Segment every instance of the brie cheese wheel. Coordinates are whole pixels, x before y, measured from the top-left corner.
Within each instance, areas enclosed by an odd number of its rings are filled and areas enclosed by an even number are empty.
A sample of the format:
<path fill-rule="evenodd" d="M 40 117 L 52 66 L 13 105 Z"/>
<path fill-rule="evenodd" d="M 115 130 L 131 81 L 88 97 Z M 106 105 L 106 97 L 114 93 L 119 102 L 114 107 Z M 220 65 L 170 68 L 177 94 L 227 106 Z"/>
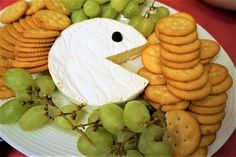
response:
<path fill-rule="evenodd" d="M 139 95 L 144 89 L 148 83 L 148 81 L 136 74 L 129 71 L 107 59 L 106 58 L 143 45 L 147 43 L 146 39 L 137 31 L 132 27 L 114 20 L 102 18 L 97 18 L 74 24 L 62 32 L 61 36 L 56 40 L 49 53 L 48 64 L 50 73 L 56 85 L 61 92 L 77 104 L 83 103 L 92 106 L 100 106 L 109 103 L 118 103 L 133 99 Z M 122 36 L 122 40 L 118 42 L 111 39 L 114 32 L 119 32 Z"/>

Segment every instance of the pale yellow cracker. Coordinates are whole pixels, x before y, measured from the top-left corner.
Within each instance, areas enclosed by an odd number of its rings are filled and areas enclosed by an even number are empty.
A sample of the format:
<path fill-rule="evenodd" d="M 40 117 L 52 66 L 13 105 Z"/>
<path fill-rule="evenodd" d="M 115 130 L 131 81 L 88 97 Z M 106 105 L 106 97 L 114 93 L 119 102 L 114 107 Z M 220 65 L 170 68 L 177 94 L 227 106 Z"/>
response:
<path fill-rule="evenodd" d="M 176 103 L 180 101 L 180 99 L 172 94 L 173 93 L 170 93 L 166 85 L 162 85 L 160 86 L 147 86 L 147 88 L 145 90 L 145 96 L 150 100 L 154 102 L 156 102 L 162 105 L 166 105 Z"/>
<path fill-rule="evenodd" d="M 203 64 L 198 64 L 192 68 L 188 69 L 178 69 L 170 68 L 166 66 L 162 65 L 161 68 L 163 75 L 168 78 L 173 80 L 180 81 L 192 81 L 197 79 L 202 76 L 203 72 L 204 74 L 204 69 L 202 65 Z"/>
<path fill-rule="evenodd" d="M 201 88 L 196 90 L 188 91 L 181 90 L 174 87 L 168 84 L 167 85 L 168 89 L 171 93 L 177 97 L 178 97 L 184 100 L 198 100 L 203 98 L 209 95 L 211 91 L 211 86 L 209 82 Z"/>
<path fill-rule="evenodd" d="M 184 12 L 179 12 L 174 14 L 171 16 L 181 17 L 185 18 L 195 23 L 196 23 L 195 18 L 194 20 L 193 16 L 188 13 Z"/>
<path fill-rule="evenodd" d="M 160 41 L 164 42 L 169 44 L 178 45 L 188 44 L 194 42 L 198 37 L 198 35 L 196 31 L 193 31 L 195 32 L 189 34 L 185 36 L 169 36 L 164 34 L 160 34 L 159 37 Z"/>
<path fill-rule="evenodd" d="M 23 16 L 25 12 L 28 7 L 28 5 L 26 1 L 19 1 L 17 2 L 16 2 L 8 7 L 6 9 L 2 14 L 1 12 L 0 18 L 0 22 L 5 23 L 11 23 L 18 20 L 21 16 Z"/>
<path fill-rule="evenodd" d="M 229 74 L 228 76 L 222 83 L 215 85 L 212 86 L 211 94 L 213 95 L 218 94 L 225 92 L 232 86 L 233 82 L 232 78 Z"/>
<path fill-rule="evenodd" d="M 57 37 L 61 34 L 60 33 L 59 31 L 54 31 L 39 29 L 30 29 L 32 30 L 27 30 L 23 33 L 23 37 L 28 38 L 36 38 L 40 39 L 45 38 L 50 38 Z"/>
<path fill-rule="evenodd" d="M 20 22 L 14 22 L 13 25 L 16 31 L 21 33 L 25 31 L 25 29 L 18 23 Z"/>
<path fill-rule="evenodd" d="M 207 135 L 216 133 L 220 128 L 221 127 L 221 123 L 215 123 L 217 124 L 207 125 L 200 125 L 201 134 L 203 135 Z"/>
<path fill-rule="evenodd" d="M 173 151 L 173 156 L 176 157 L 186 157 L 195 151 L 198 147 L 200 140 L 201 137 L 199 125 L 192 115 L 182 110 L 174 110 L 166 113 L 167 131 L 166 130 L 167 138 L 169 139 L 171 147 Z"/>
<path fill-rule="evenodd" d="M 19 36 L 18 41 L 28 43 L 47 43 L 55 41 L 55 38 L 51 38 L 41 39 L 35 39 L 37 38 L 32 39 L 28 38 L 20 37 Z"/>
<path fill-rule="evenodd" d="M 217 123 L 220 123 L 223 119 L 225 115 L 225 111 L 224 110 L 219 113 L 211 115 L 204 115 L 196 114 L 191 112 L 191 113 L 200 124 L 209 125 Z"/>
<path fill-rule="evenodd" d="M 161 47 L 160 56 L 160 57 L 172 62 L 182 63 L 183 62 L 187 62 L 197 59 L 199 57 L 200 53 L 199 51 L 194 51 L 190 53 L 184 54 L 177 54 L 169 52 L 162 48 Z"/>
<path fill-rule="evenodd" d="M 0 47 L 1 47 L 9 51 L 12 51 L 13 53 L 14 49 L 15 46 L 4 40 L 2 37 L 3 34 L 0 34 Z"/>
<path fill-rule="evenodd" d="M 48 64 L 45 64 L 45 65 L 33 68 L 25 69 L 27 71 L 32 74 L 37 73 L 43 72 L 48 70 Z"/>
<path fill-rule="evenodd" d="M 227 104 L 222 104 L 218 106 L 212 107 L 205 107 L 199 106 L 192 104 L 191 104 L 188 109 L 193 112 L 197 114 L 207 115 L 216 114 L 224 110 L 226 105 Z"/>
<path fill-rule="evenodd" d="M 162 74 L 155 74 L 151 72 L 150 72 L 144 67 L 140 69 L 137 73 L 139 75 L 145 78 L 149 81 L 149 85 L 162 85 L 166 84 L 166 80 Z"/>
<path fill-rule="evenodd" d="M 157 37 L 155 32 L 154 32 L 146 39 L 148 39 L 148 43 L 151 44 L 158 44 L 160 42 Z"/>
<path fill-rule="evenodd" d="M 189 104 L 189 101 L 181 101 L 174 104 L 168 105 L 164 105 L 161 107 L 161 111 L 164 112 L 168 112 L 174 110 L 186 110 L 184 109 L 188 108 Z"/>
<path fill-rule="evenodd" d="M 21 18 L 20 20 L 19 18 L 19 23 L 25 30 L 29 30 L 33 28 L 27 23 L 27 22 L 25 18 Z"/>
<path fill-rule="evenodd" d="M 223 93 L 216 95 L 211 95 L 205 98 L 200 100 L 193 101 L 191 102 L 195 105 L 206 107 L 213 107 L 218 106 L 225 103 L 227 101 L 228 97 L 227 93 L 223 92 L 225 93 Z"/>
<path fill-rule="evenodd" d="M 197 65 L 198 63 L 199 65 L 200 60 L 198 57 L 197 59 L 187 62 L 181 62 L 183 63 L 178 62 L 174 62 L 166 60 L 165 59 L 161 57 L 160 60 L 162 65 L 163 65 L 167 66 L 171 68 L 182 69 L 188 69 L 193 67 Z"/>
<path fill-rule="evenodd" d="M 6 26 L 8 33 L 15 38 L 18 39 L 21 37 L 21 33 L 16 30 L 12 24 L 10 24 Z"/>
<path fill-rule="evenodd" d="M 18 51 L 27 53 L 42 52 L 49 51 L 50 49 L 50 47 L 36 48 L 30 48 L 19 46 L 15 46 L 15 50 Z"/>
<path fill-rule="evenodd" d="M 150 45 L 145 48 L 142 52 L 141 57 L 142 58 L 142 62 L 145 68 L 149 71 L 153 73 L 160 74 L 161 74 L 161 70 L 160 59 L 159 60 L 160 54 L 160 45 L 158 44 L 152 44 L 154 45 Z"/>
<path fill-rule="evenodd" d="M 215 140 L 216 138 L 216 134 L 208 134 L 210 135 L 206 135 L 202 136 L 200 142 L 199 147 L 207 147 L 212 144 Z"/>
<path fill-rule="evenodd" d="M 12 58 L 13 59 L 14 58 L 14 54 L 12 52 L 5 49 L 0 46 L 0 56 L 7 58 Z"/>
<path fill-rule="evenodd" d="M 184 54 L 192 52 L 198 50 L 200 46 L 200 40 L 196 40 L 191 43 L 184 45 L 173 45 L 162 42 L 160 42 L 162 48 L 170 52 L 178 54 Z"/>
<path fill-rule="evenodd" d="M 53 45 L 52 41 L 51 43 L 29 43 L 17 42 L 16 46 L 19 46 L 29 48 L 40 48 L 52 46 Z"/>
<path fill-rule="evenodd" d="M 201 59 L 205 59 L 212 58 L 217 55 L 220 49 L 220 48 L 219 44 L 214 41 L 206 39 L 201 39 L 200 42 L 201 42 L 200 49 L 200 57 Z"/>
<path fill-rule="evenodd" d="M 31 17 L 36 24 L 45 29 L 54 30 L 59 30 L 57 31 L 63 30 L 68 27 L 71 23 L 71 20 L 66 15 L 50 10 L 41 10 L 37 12 Z"/>
<path fill-rule="evenodd" d="M 201 75 L 198 79 L 191 81 L 186 81 L 186 82 L 171 80 L 172 79 L 167 79 L 168 84 L 169 84 L 174 87 L 182 90 L 194 90 L 202 88 L 208 81 L 208 73 L 205 71 L 202 76 Z"/>
<path fill-rule="evenodd" d="M 228 69 L 222 65 L 215 63 L 209 63 L 211 64 L 207 64 L 206 67 L 206 68 L 208 71 L 209 80 L 212 85 L 216 85 L 224 81 L 228 76 Z"/>
<path fill-rule="evenodd" d="M 33 22 L 35 21 L 33 21 L 31 16 L 26 16 L 25 19 L 28 24 L 31 28 L 35 29 L 40 28 Z"/>
<path fill-rule="evenodd" d="M 2 33 L 2 38 L 9 43 L 13 45 L 15 45 L 17 43 L 17 39 L 10 35 L 7 30 L 7 27 L 4 27 Z"/>
<path fill-rule="evenodd" d="M 19 52 L 15 51 L 14 54 L 16 57 L 28 58 L 37 57 L 44 56 L 48 56 L 48 53 L 50 52 L 46 51 L 44 52 L 30 53 Z"/>
<path fill-rule="evenodd" d="M 23 62 L 14 60 L 12 63 L 13 67 L 20 68 L 33 68 L 37 67 L 42 66 L 48 63 L 48 62 L 47 58 L 46 60 L 35 61 L 31 62 Z"/>
<path fill-rule="evenodd" d="M 16 55 L 15 60 L 17 61 L 26 62 L 30 62 L 43 60 L 48 59 L 48 56 L 44 56 L 34 57 L 17 57 Z"/>
<path fill-rule="evenodd" d="M 49 9 L 63 14 L 68 15 L 70 14 L 70 12 L 64 5 L 60 0 L 44 0 L 46 7 Z"/>
<path fill-rule="evenodd" d="M 26 12 L 26 15 L 31 15 L 40 10 L 46 7 L 44 1 L 45 0 L 32 0 L 28 9 Z"/>
<path fill-rule="evenodd" d="M 196 148 L 198 149 L 196 150 L 191 154 L 187 157 L 207 157 L 207 147 L 198 147 L 200 148 Z"/>
<path fill-rule="evenodd" d="M 149 103 L 154 109 L 159 110 L 162 108 L 162 105 L 160 104 L 149 100 Z"/>

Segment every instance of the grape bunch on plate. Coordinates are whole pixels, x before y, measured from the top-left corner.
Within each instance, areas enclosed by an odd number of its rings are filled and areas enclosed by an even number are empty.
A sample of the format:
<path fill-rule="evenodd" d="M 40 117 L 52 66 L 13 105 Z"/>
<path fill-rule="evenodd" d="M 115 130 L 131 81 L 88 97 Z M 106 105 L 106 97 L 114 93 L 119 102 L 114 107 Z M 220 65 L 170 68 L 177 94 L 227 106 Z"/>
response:
<path fill-rule="evenodd" d="M 153 3 L 145 13 L 144 15 L 141 15 L 142 9 L 146 4 L 146 0 L 69 0 L 71 1 L 65 0 L 61 0 L 64 5 L 72 12 L 71 17 L 72 22 L 74 23 L 83 21 L 92 18 L 100 17 L 114 19 L 118 20 L 120 17 L 124 17 L 130 20 L 129 24 L 136 28 L 139 31 L 146 37 L 147 37 L 154 31 L 154 27 L 156 23 L 157 22 L 162 18 L 168 16 L 169 16 L 169 11 L 166 7 L 160 6 L 162 7 L 154 7 L 155 0 Z"/>

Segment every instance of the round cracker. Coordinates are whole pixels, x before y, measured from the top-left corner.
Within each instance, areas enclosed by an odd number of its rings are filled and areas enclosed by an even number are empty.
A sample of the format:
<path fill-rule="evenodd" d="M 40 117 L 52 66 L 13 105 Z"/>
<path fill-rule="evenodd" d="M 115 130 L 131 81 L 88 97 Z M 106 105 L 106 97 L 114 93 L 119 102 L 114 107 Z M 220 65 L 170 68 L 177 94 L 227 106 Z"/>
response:
<path fill-rule="evenodd" d="M 148 99 L 152 101 L 160 104 L 163 105 L 173 104 L 179 102 L 180 100 L 180 99 L 169 92 L 169 90 L 168 90 L 166 85 L 162 85 L 160 86 L 147 86 L 147 88 L 145 90 L 145 95 Z"/>
<path fill-rule="evenodd" d="M 181 90 L 174 87 L 168 84 L 167 85 L 169 91 L 174 95 L 184 100 L 198 100 L 203 98 L 209 95 L 211 91 L 211 86 L 209 82 L 207 83 L 206 84 L 206 85 L 199 89 L 194 90 L 190 91 Z"/>
<path fill-rule="evenodd" d="M 193 112 L 197 114 L 207 115 L 216 114 L 224 110 L 226 105 L 227 104 L 222 104 L 218 106 L 212 107 L 204 107 L 191 104 L 188 109 Z"/>
<path fill-rule="evenodd" d="M 28 7 L 28 3 L 25 1 L 18 1 L 7 7 L 3 13 L 1 13 L 0 18 L 0 22 L 5 23 L 9 23 L 13 22 L 17 20 L 22 16 L 23 16 L 25 12 Z"/>
<path fill-rule="evenodd" d="M 46 7 L 50 10 L 52 10 L 63 14 L 68 15 L 70 14 L 70 12 L 64 5 L 60 0 L 44 0 Z"/>
<path fill-rule="evenodd" d="M 180 54 L 184 54 L 192 52 L 198 50 L 200 46 L 200 40 L 196 39 L 198 40 L 196 40 L 191 43 L 184 45 L 173 45 L 162 42 L 160 42 L 161 47 L 166 50 L 173 53 Z"/>
<path fill-rule="evenodd" d="M 182 62 L 184 63 L 177 62 L 179 63 L 169 61 L 164 59 L 164 58 L 161 57 L 160 59 L 161 63 L 162 64 L 171 68 L 182 69 L 188 69 L 193 67 L 197 65 L 200 61 L 200 59 L 198 58 L 189 62 Z"/>
<path fill-rule="evenodd" d="M 141 55 L 142 61 L 143 64 L 146 69 L 151 72 L 157 74 L 161 74 L 160 56 L 160 45 L 158 44 L 154 45 L 149 45 L 143 50 Z"/>
<path fill-rule="evenodd" d="M 216 133 L 220 128 L 221 127 L 221 123 L 215 123 L 217 124 L 205 125 L 200 125 L 201 134 L 203 135 L 207 135 Z"/>
<path fill-rule="evenodd" d="M 173 151 L 173 156 L 175 156 L 182 157 L 187 156 L 194 152 L 197 148 L 199 144 L 201 136 L 200 131 L 199 125 L 192 115 L 185 111 L 179 110 L 174 110 L 166 113 L 167 130 L 166 133 Z"/>
<path fill-rule="evenodd" d="M 23 28 L 19 23 L 20 22 L 14 22 L 13 25 L 16 31 L 21 33 L 25 31 L 26 29 Z"/>
<path fill-rule="evenodd" d="M 193 104 L 198 106 L 207 107 L 211 107 L 218 106 L 225 103 L 227 101 L 228 97 L 227 93 L 223 92 L 225 93 L 223 93 L 216 95 L 212 95 L 208 96 L 203 99 L 198 100 L 194 101 L 192 101 Z"/>
<path fill-rule="evenodd" d="M 43 60 L 30 62 L 23 62 L 15 60 L 12 62 L 12 65 L 17 68 L 33 68 L 37 67 L 42 66 L 48 63 L 48 60 L 47 59 Z"/>
<path fill-rule="evenodd" d="M 202 88 L 208 81 L 208 75 L 206 71 L 205 71 L 202 76 L 201 75 L 198 79 L 191 81 L 186 81 L 186 82 L 171 80 L 172 79 L 167 79 L 167 83 L 174 87 L 179 89 L 182 90 L 196 90 Z"/>
<path fill-rule="evenodd" d="M 19 18 L 19 23 L 25 30 L 29 30 L 33 28 L 27 23 L 27 22 L 25 18 L 21 18 L 20 20 Z"/>
<path fill-rule="evenodd" d="M 14 58 L 14 54 L 10 51 L 6 50 L 0 46 L 0 56 L 7 58 L 9 58 L 13 59 Z"/>
<path fill-rule="evenodd" d="M 164 18 L 163 19 L 159 21 L 156 27 L 157 30 L 161 33 L 171 36 L 184 36 L 189 34 L 195 31 L 196 29 L 196 24 L 191 21 L 187 20 L 186 18 L 180 17 L 175 17 L 172 16 Z"/>
<path fill-rule="evenodd" d="M 46 7 L 45 6 L 44 0 L 32 0 L 30 4 L 30 7 L 27 9 L 26 14 L 27 15 L 31 15 L 40 10 Z"/>
<path fill-rule="evenodd" d="M 210 135 L 206 135 L 202 136 L 200 142 L 199 147 L 207 147 L 212 144 L 215 140 L 216 138 L 216 134 L 208 134 Z"/>
<path fill-rule="evenodd" d="M 201 58 L 200 63 L 204 65 L 210 63 L 210 61 L 214 58 L 210 58 L 206 59 L 202 59 Z"/>
<path fill-rule="evenodd" d="M 214 41 L 206 39 L 201 39 L 200 42 L 201 42 L 200 49 L 200 58 L 202 59 L 206 59 L 215 57 L 218 53 L 220 49 L 220 48 L 219 44 Z"/>
<path fill-rule="evenodd" d="M 158 38 L 157 37 L 155 32 L 153 32 L 147 39 L 149 44 L 158 44 L 160 42 Z"/>
<path fill-rule="evenodd" d="M 222 83 L 212 86 L 211 94 L 213 95 L 222 93 L 226 91 L 232 86 L 233 82 L 232 78 L 229 74 L 228 76 Z"/>
<path fill-rule="evenodd" d="M 53 31 L 41 29 L 30 29 L 32 30 L 27 30 L 23 33 L 23 37 L 28 38 L 34 38 L 38 39 L 39 37 L 39 39 L 44 38 L 52 38 L 57 37 L 61 34 L 60 33 L 59 31 Z"/>
<path fill-rule="evenodd" d="M 202 76 L 203 72 L 204 74 L 204 69 L 202 65 L 203 64 L 198 64 L 192 68 L 188 69 L 178 69 L 170 68 L 166 66 L 162 65 L 161 68 L 163 75 L 168 78 L 173 80 L 180 81 L 192 81 L 197 79 Z"/>
<path fill-rule="evenodd" d="M 208 70 L 209 80 L 212 85 L 216 85 L 224 81 L 228 76 L 228 72 L 227 68 L 222 65 L 215 63 L 211 63 L 206 65 L 206 69 Z"/>
<path fill-rule="evenodd" d="M 174 110 L 186 110 L 184 109 L 188 108 L 190 102 L 188 101 L 181 101 L 174 104 L 168 105 L 164 105 L 161 107 L 161 111 L 164 112 L 168 112 Z"/>
<path fill-rule="evenodd" d="M 216 114 L 210 115 L 203 115 L 192 113 L 191 113 L 196 119 L 200 124 L 209 125 L 217 123 L 219 123 L 223 120 L 225 115 L 225 111 L 224 110 Z"/>
<path fill-rule="evenodd" d="M 27 71 L 32 74 L 43 72 L 48 70 L 48 64 L 45 64 L 45 65 L 37 67 L 25 69 Z"/>
<path fill-rule="evenodd" d="M 140 69 L 137 73 L 139 75 L 145 78 L 149 81 L 149 85 L 162 85 L 166 84 L 166 80 L 163 75 L 159 74 L 155 74 L 150 72 L 144 67 Z"/>
<path fill-rule="evenodd" d="M 179 12 L 174 14 L 171 16 L 182 17 L 191 21 L 195 23 L 196 22 L 192 15 L 188 14 L 190 13 L 183 12 Z"/>
<path fill-rule="evenodd" d="M 193 153 L 188 156 L 189 157 L 206 157 L 207 155 L 207 147 L 200 147 L 196 149 Z"/>

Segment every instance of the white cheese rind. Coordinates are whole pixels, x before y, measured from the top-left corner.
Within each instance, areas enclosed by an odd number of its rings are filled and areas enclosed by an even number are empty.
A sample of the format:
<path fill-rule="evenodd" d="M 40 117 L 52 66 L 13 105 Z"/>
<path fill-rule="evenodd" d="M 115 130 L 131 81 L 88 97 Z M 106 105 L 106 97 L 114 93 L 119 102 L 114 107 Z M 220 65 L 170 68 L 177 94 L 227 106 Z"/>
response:
<path fill-rule="evenodd" d="M 56 85 L 60 91 L 76 103 L 85 103 L 92 106 L 100 106 L 104 104 L 113 102 L 114 103 L 124 102 L 128 100 L 134 99 L 137 95 L 141 93 L 148 83 L 147 80 L 121 67 L 103 57 L 105 57 L 119 53 L 146 44 L 143 41 L 139 42 L 139 38 L 143 38 L 143 36 L 133 28 L 129 31 L 128 31 L 131 27 L 113 20 L 101 19 L 100 20 L 96 19 L 97 22 L 92 21 L 91 23 L 87 22 L 82 28 L 78 25 L 72 26 L 67 30 L 66 29 L 56 41 L 50 51 L 49 56 L 49 71 Z M 110 46 L 108 43 L 112 40 L 107 37 L 106 32 L 113 32 L 109 29 L 121 30 L 125 30 L 125 33 L 121 32 L 125 36 L 122 44 Z M 86 34 L 89 30 L 97 34 L 90 39 L 90 35 Z M 104 36 L 107 38 L 102 40 L 100 36 Z M 131 36 L 125 35 L 126 33 L 131 34 Z M 134 40 L 138 40 L 135 42 L 129 42 Z M 123 44 L 123 48 L 119 47 Z M 106 50 L 106 54 L 102 52 Z M 91 30 L 95 28 L 98 30 Z M 94 27 L 95 23 L 97 27 Z M 133 39 L 136 35 L 137 37 Z M 92 41 L 96 40 L 96 42 Z"/>

